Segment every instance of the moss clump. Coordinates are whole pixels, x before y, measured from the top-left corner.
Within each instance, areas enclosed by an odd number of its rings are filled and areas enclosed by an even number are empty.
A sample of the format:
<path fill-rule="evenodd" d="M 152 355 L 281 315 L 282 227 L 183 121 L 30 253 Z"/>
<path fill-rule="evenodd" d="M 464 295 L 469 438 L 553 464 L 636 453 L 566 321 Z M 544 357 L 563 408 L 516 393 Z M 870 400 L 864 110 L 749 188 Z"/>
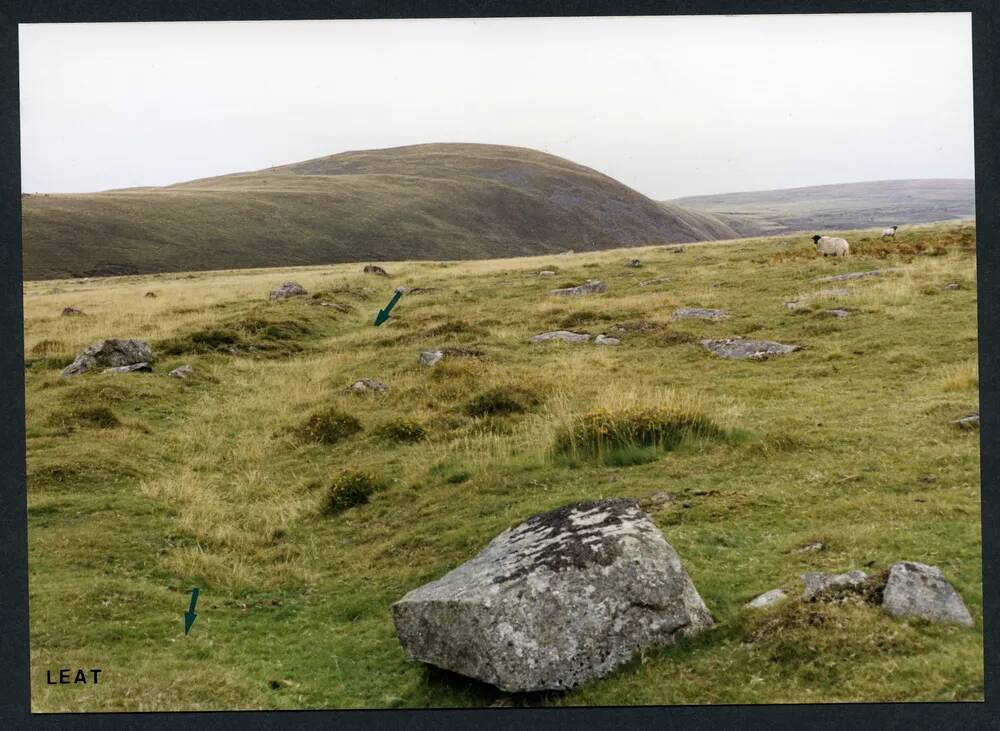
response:
<path fill-rule="evenodd" d="M 367 503 L 371 494 L 384 488 L 386 484 L 374 473 L 351 469 L 343 472 L 335 478 L 328 488 L 323 505 L 323 511 L 328 514 L 335 514 L 352 507 Z"/>
<path fill-rule="evenodd" d="M 536 394 L 526 388 L 518 386 L 499 386 L 479 394 L 466 403 L 463 408 L 464 412 L 470 416 L 477 417 L 522 413 L 537 405 L 539 400 Z"/>
<path fill-rule="evenodd" d="M 378 430 L 378 435 L 387 440 L 399 443 L 410 443 L 422 440 L 426 437 L 426 429 L 422 424 L 414 420 L 399 418 L 384 423 Z"/>
<path fill-rule="evenodd" d="M 353 416 L 334 409 L 328 409 L 317 413 L 309 417 L 299 430 L 300 435 L 304 440 L 326 444 L 333 444 L 343 440 L 361 431 L 363 427 L 358 419 Z"/>
<path fill-rule="evenodd" d="M 723 430 L 707 417 L 701 414 L 680 409 L 660 407 L 650 407 L 613 412 L 602 410 L 587 413 L 577 418 L 572 425 L 557 435 L 555 447 L 558 452 L 565 453 L 581 452 L 592 455 L 601 455 L 631 447 L 652 447 L 667 451 L 674 449 L 687 437 L 721 438 L 724 434 Z"/>

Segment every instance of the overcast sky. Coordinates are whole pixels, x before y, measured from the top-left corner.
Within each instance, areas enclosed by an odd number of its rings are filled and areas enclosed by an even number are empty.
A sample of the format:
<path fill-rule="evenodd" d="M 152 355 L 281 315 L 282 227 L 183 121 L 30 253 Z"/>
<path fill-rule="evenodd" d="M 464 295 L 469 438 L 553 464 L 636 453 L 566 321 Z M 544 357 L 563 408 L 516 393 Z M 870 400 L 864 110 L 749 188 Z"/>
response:
<path fill-rule="evenodd" d="M 942 14 L 599 18 L 21 25 L 20 32 L 22 191 L 73 192 L 162 184 L 304 160 L 344 151 L 430 142 L 480 142 L 532 147 L 593 167 L 654 198 L 891 178 L 974 177 L 970 15 Z"/>

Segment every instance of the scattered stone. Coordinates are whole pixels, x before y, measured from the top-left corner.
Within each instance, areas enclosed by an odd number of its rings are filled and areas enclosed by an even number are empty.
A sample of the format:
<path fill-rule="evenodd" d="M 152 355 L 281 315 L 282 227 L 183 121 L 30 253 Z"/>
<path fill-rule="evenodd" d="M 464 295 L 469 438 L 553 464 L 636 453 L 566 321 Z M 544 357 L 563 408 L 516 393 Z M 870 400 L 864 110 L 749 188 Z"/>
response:
<path fill-rule="evenodd" d="M 979 412 L 975 412 L 975 413 L 965 416 L 953 422 L 957 427 L 968 430 L 975 430 L 980 428 L 980 419 Z"/>
<path fill-rule="evenodd" d="M 661 329 L 662 325 L 658 323 L 646 320 L 637 320 L 614 325 L 610 328 L 611 332 L 619 333 L 632 332 L 649 332 Z"/>
<path fill-rule="evenodd" d="M 710 339 L 700 341 L 701 345 L 706 349 L 722 357 L 732 359 L 741 359 L 762 360 L 770 357 L 800 350 L 802 346 L 783 344 L 771 341 L 760 341 L 736 338 L 734 339 Z"/>
<path fill-rule="evenodd" d="M 836 275 L 827 276 L 815 278 L 814 281 L 821 282 L 829 282 L 855 280 L 865 278 L 882 276 L 886 274 L 903 272 L 907 269 L 900 267 L 890 268 L 860 272 L 852 272 Z"/>
<path fill-rule="evenodd" d="M 556 255 L 560 256 L 566 256 L 571 255 L 575 253 L 574 250 L 570 249 L 571 250 L 566 250 Z"/>
<path fill-rule="evenodd" d="M 607 292 L 607 287 L 601 280 L 589 280 L 583 284 L 574 287 L 552 290 L 551 294 L 559 296 L 579 296 Z"/>
<path fill-rule="evenodd" d="M 959 594 L 945 578 L 939 568 L 920 563 L 903 561 L 890 567 L 883 593 L 882 607 L 890 614 L 897 617 L 919 617 L 932 622 L 957 624 L 968 627 L 973 625 L 972 617 Z"/>
<path fill-rule="evenodd" d="M 149 345 L 143 340 L 131 339 L 106 339 L 93 344 L 78 354 L 74 361 L 61 372 L 61 376 L 72 376 L 81 374 L 98 367 L 114 368 L 139 364 L 148 364 L 154 361 L 153 353 Z"/>
<path fill-rule="evenodd" d="M 851 315 L 851 311 L 846 309 L 840 308 L 829 309 L 823 310 L 824 313 L 838 318 L 842 318 L 847 317 Z"/>
<path fill-rule="evenodd" d="M 557 272 L 550 270 L 542 270 L 537 273 L 537 276 L 542 277 L 554 277 Z"/>
<path fill-rule="evenodd" d="M 346 387 L 345 390 L 352 393 L 383 392 L 388 391 L 388 386 L 380 381 L 373 379 L 364 378 L 357 381 Z"/>
<path fill-rule="evenodd" d="M 809 599 L 821 592 L 834 587 L 844 587 L 861 588 L 869 577 L 866 573 L 859 570 L 853 570 L 848 572 L 839 574 L 829 574 L 818 572 L 809 572 L 802 575 L 804 587 L 803 598 Z"/>
<path fill-rule="evenodd" d="M 620 344 L 620 339 L 613 337 L 607 336 L 603 334 L 598 334 L 595 339 L 595 344 L 603 345 L 616 346 Z"/>
<path fill-rule="evenodd" d="M 813 543 L 806 544 L 794 550 L 793 553 L 801 553 L 816 552 L 821 551 L 825 548 L 825 544 L 821 542 L 811 542 Z"/>
<path fill-rule="evenodd" d="M 194 372 L 193 366 L 186 364 L 178 367 L 172 370 L 168 373 L 168 376 L 181 379 L 185 379 Z"/>
<path fill-rule="evenodd" d="M 783 589 L 777 588 L 764 593 L 756 597 L 745 605 L 747 608 L 758 609 L 769 607 L 787 598 L 787 594 Z"/>
<path fill-rule="evenodd" d="M 640 268 L 642 265 L 640 259 L 630 259 L 625 265 L 626 267 L 635 268 Z"/>
<path fill-rule="evenodd" d="M 144 296 L 144 297 L 149 298 L 156 298 L 157 296 L 155 292 L 151 291 L 147 291 Z"/>
<path fill-rule="evenodd" d="M 422 351 L 419 357 L 421 365 L 428 366 L 433 366 L 444 357 L 444 352 L 441 350 L 435 350 L 431 351 Z"/>
<path fill-rule="evenodd" d="M 672 281 L 670 277 L 660 277 L 656 278 L 642 281 L 638 285 L 642 287 L 658 284 L 665 283 Z"/>
<path fill-rule="evenodd" d="M 684 252 L 684 248 L 679 246 L 675 246 L 677 247 L 667 247 L 667 251 L 671 253 L 677 254 L 682 253 Z"/>
<path fill-rule="evenodd" d="M 366 265 L 362 271 L 367 274 L 371 274 L 381 276 L 389 276 L 385 269 L 377 265 Z"/>
<path fill-rule="evenodd" d="M 391 606 L 396 632 L 409 658 L 488 682 L 507 692 L 563 690 L 607 675 L 642 651 L 670 645 L 679 637 L 697 634 L 713 626 L 712 618 L 672 547 L 634 500 L 614 499 L 573 504 L 535 516 L 497 536 L 476 556 L 439 579 L 411 591 Z"/>
<path fill-rule="evenodd" d="M 270 292 L 269 299 L 274 300 L 283 299 L 295 296 L 300 296 L 308 293 L 302 286 L 297 283 L 288 281 L 283 283 L 278 287 Z"/>
<path fill-rule="evenodd" d="M 72 307 L 64 307 L 61 314 L 63 316 L 79 316 L 84 314 L 82 310 Z"/>
<path fill-rule="evenodd" d="M 961 284 L 956 282 L 952 282 L 944 285 L 943 289 L 948 290 L 956 290 L 961 289 Z"/>
<path fill-rule="evenodd" d="M 937 477 L 932 474 L 924 474 L 917 477 L 918 481 L 925 484 L 929 484 L 933 483 L 937 481 Z"/>
<path fill-rule="evenodd" d="M 151 363 L 145 362 L 103 369 L 103 373 L 124 373 L 141 371 L 142 372 L 148 372 L 152 371 Z"/>
<path fill-rule="evenodd" d="M 659 507 L 674 502 L 676 498 L 672 493 L 665 491 L 659 491 L 652 494 L 647 500 L 648 504 L 653 507 Z"/>
<path fill-rule="evenodd" d="M 585 342 L 590 340 L 590 334 L 586 333 L 578 333 L 570 331 L 561 330 L 559 331 L 553 331 L 539 334 L 531 337 L 529 342 L 535 343 L 553 340 L 560 340 L 568 342 Z"/>
<path fill-rule="evenodd" d="M 729 316 L 727 312 L 720 310 L 693 307 L 691 308 L 682 308 L 675 311 L 672 316 L 672 319 L 699 319 L 720 320 L 725 319 Z"/>

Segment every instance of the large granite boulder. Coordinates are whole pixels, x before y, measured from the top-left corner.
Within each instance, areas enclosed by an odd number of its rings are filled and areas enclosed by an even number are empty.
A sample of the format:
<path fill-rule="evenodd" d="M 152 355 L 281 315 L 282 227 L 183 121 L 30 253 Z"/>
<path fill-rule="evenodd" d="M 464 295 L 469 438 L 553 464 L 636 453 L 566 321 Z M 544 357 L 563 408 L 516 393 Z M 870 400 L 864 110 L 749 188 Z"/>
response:
<path fill-rule="evenodd" d="M 818 572 L 808 572 L 802 575 L 804 588 L 803 593 L 803 598 L 810 599 L 830 589 L 861 589 L 869 578 L 865 572 L 858 570 L 852 570 L 841 574 L 830 574 Z"/>
<path fill-rule="evenodd" d="M 973 620 L 961 597 L 937 567 L 915 562 L 904 562 L 895 564 L 889 568 L 883 594 L 882 606 L 891 615 L 899 617 L 914 616 L 933 622 L 958 624 L 964 626 L 973 626 Z"/>
<path fill-rule="evenodd" d="M 98 367 L 109 368 L 117 368 L 139 364 L 151 364 L 154 360 L 153 352 L 146 341 L 135 339 L 106 339 L 91 345 L 77 355 L 73 362 L 61 372 L 61 376 L 72 376 L 81 374 Z"/>
<path fill-rule="evenodd" d="M 481 553 L 437 580 L 409 592 L 391 607 L 397 633 L 408 657 L 488 682 L 507 692 L 569 689 L 586 681 L 605 676 L 640 651 L 673 643 L 681 635 L 694 635 L 712 626 L 713 620 L 671 545 L 633 499 L 611 499 L 597 502 L 578 503 L 535 516 L 495 537 Z"/>

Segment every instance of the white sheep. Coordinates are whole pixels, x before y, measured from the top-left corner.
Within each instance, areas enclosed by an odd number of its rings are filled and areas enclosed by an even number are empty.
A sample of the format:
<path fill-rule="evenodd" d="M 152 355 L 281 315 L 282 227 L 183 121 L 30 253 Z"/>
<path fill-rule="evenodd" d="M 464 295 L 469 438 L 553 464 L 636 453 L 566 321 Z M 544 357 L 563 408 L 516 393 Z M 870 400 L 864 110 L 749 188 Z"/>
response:
<path fill-rule="evenodd" d="M 894 238 L 898 226 L 892 226 L 891 228 L 887 228 L 883 230 L 881 237 L 883 239 L 891 237 Z"/>
<path fill-rule="evenodd" d="M 817 248 L 817 252 L 822 254 L 824 257 L 829 256 L 846 256 L 849 252 L 849 246 L 847 241 L 843 238 L 814 235 L 812 239 Z"/>

